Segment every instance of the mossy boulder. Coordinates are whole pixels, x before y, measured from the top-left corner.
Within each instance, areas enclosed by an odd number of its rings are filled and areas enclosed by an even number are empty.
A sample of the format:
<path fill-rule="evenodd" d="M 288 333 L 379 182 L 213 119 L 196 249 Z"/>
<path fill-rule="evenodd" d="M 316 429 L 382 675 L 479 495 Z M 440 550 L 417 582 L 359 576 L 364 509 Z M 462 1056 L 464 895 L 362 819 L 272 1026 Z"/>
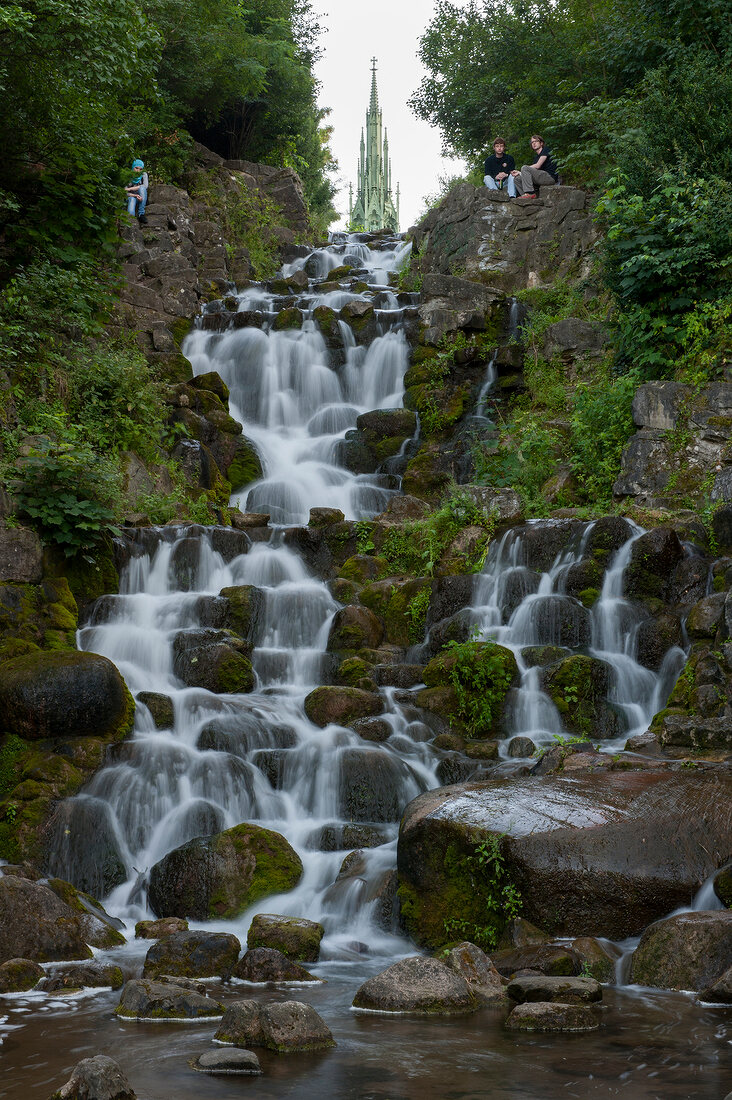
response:
<path fill-rule="evenodd" d="M 378 463 L 398 453 L 404 441 L 412 437 L 416 432 L 417 424 L 415 413 L 407 409 L 393 409 L 389 410 L 377 410 L 359 415 L 356 424 L 363 441 L 374 455 Z"/>
<path fill-rule="evenodd" d="M 303 315 L 299 308 L 292 306 L 279 311 L 272 326 L 274 331 L 278 331 L 296 329 L 301 329 L 303 321 Z"/>
<path fill-rule="evenodd" d="M 325 931 L 322 925 L 304 918 L 284 916 L 273 914 L 258 914 L 254 918 L 248 932 L 247 939 L 247 949 L 262 948 L 273 948 L 290 959 L 300 962 L 316 962 L 320 954 L 320 944 Z"/>
<path fill-rule="evenodd" d="M 425 443 L 420 449 L 417 455 L 409 461 L 403 476 L 402 489 L 406 493 L 434 503 L 443 496 L 450 486 L 451 474 L 446 462 L 443 449 L 438 443 Z"/>
<path fill-rule="evenodd" d="M 261 460 L 253 444 L 243 436 L 238 436 L 232 449 L 233 453 L 228 464 L 224 465 L 223 472 L 230 483 L 233 492 L 237 492 L 253 482 L 259 480 L 263 475 Z"/>
<path fill-rule="evenodd" d="M 406 579 L 402 577 L 392 577 L 365 585 L 359 595 L 360 602 L 380 617 L 384 624 L 386 641 L 393 645 L 405 647 L 419 642 L 423 639 L 433 583 L 427 578 Z"/>
<path fill-rule="evenodd" d="M 384 625 L 379 617 L 366 606 L 349 605 L 337 610 L 332 623 L 327 644 L 327 651 L 332 652 L 354 651 L 364 649 L 375 649 L 380 645 L 384 635 Z"/>
<path fill-rule="evenodd" d="M 358 657 L 349 657 L 340 663 L 335 678 L 339 685 L 355 687 L 368 692 L 374 692 L 378 690 L 377 684 L 372 677 L 371 672 L 374 666 L 370 663 Z M 356 721 L 370 721 L 368 719 Z"/>
<path fill-rule="evenodd" d="M 123 922 L 109 915 L 98 900 L 64 879 L 51 877 L 47 880 L 48 886 L 78 917 L 80 927 L 85 940 L 90 946 L 100 949 L 108 949 L 122 945 L 127 941 L 121 930 L 124 926 Z"/>
<path fill-rule="evenodd" d="M 232 694 L 249 692 L 253 690 L 255 679 L 250 659 L 251 646 L 232 632 L 202 629 L 194 631 L 178 633 L 173 644 L 173 662 L 175 674 L 189 686 L 201 687 L 212 692 Z"/>
<path fill-rule="evenodd" d="M 228 919 L 235 917 L 263 897 L 292 890 L 302 876 L 302 863 L 287 841 L 279 833 L 250 824 L 244 823 L 222 833 L 211 836 L 198 837 L 169 853 L 151 869 L 149 895 L 151 907 L 158 917 L 176 916 L 202 920 L 213 918 Z"/>
<path fill-rule="evenodd" d="M 171 729 L 174 722 L 174 707 L 171 697 L 163 693 L 144 691 L 138 693 L 136 697 L 138 701 L 148 708 L 156 728 L 161 729 Z"/>
<path fill-rule="evenodd" d="M 624 583 L 626 598 L 641 600 L 664 599 L 675 567 L 684 558 L 684 551 L 676 531 L 670 528 L 659 527 L 645 533 L 633 544 L 630 560 L 625 572 Z"/>
<path fill-rule="evenodd" d="M 613 671 L 610 665 L 597 658 L 575 654 L 558 663 L 544 668 L 541 676 L 542 686 L 557 708 L 568 731 L 575 735 L 591 738 L 607 739 L 621 735 L 625 727 L 621 714 L 607 701 L 613 681 Z"/>
<path fill-rule="evenodd" d="M 131 730 L 134 717 L 135 704 L 117 668 L 106 658 L 96 654 L 73 651 L 33 653 L 4 662 L 0 667 L 0 708 L 3 714 L 3 725 L 7 731 L 29 740 L 56 739 L 81 736 L 122 738 Z"/>
<path fill-rule="evenodd" d="M 416 703 L 446 718 L 455 731 L 479 739 L 489 738 L 500 732 L 510 689 L 518 677 L 518 668 L 514 654 L 506 648 L 491 642 L 466 642 L 435 656 L 425 667 L 423 677 L 428 689 L 417 694 Z"/>
<path fill-rule="evenodd" d="M 338 758 L 337 800 L 340 816 L 350 822 L 399 822 L 406 801 L 425 788 L 424 781 L 406 763 L 390 753 L 365 747 L 346 748 L 341 751 Z"/>
<path fill-rule="evenodd" d="M 469 1013 L 477 1010 L 481 1003 L 474 994 L 464 977 L 438 960 L 419 956 L 413 956 L 401 960 L 365 982 L 357 991 L 352 1007 L 382 1012 L 406 1013 L 431 1016 Z"/>
<path fill-rule="evenodd" d="M 307 716 L 314 724 L 323 728 L 329 724 L 348 725 L 356 719 L 381 714 L 384 708 L 383 701 L 378 693 L 364 691 L 358 688 L 334 686 L 321 686 L 313 691 L 306 697 L 304 706 Z"/>
<path fill-rule="evenodd" d="M 339 577 L 362 585 L 374 580 L 389 567 L 387 561 L 384 557 L 358 554 L 349 558 L 344 562 L 339 571 Z"/>
<path fill-rule="evenodd" d="M 228 601 L 228 608 L 226 614 L 226 626 L 247 641 L 253 642 L 264 608 L 264 594 L 262 590 L 252 585 L 241 585 L 223 588 L 219 595 Z"/>
<path fill-rule="evenodd" d="M 38 962 L 92 958 L 92 952 L 86 941 L 80 916 L 47 885 L 18 876 L 5 874 L 0 879 L 0 963 L 20 957 Z"/>
<path fill-rule="evenodd" d="M 666 989 L 701 991 L 714 984 L 732 965 L 732 910 L 689 912 L 658 921 L 645 930 L 631 960 L 630 980 L 635 983 Z"/>
<path fill-rule="evenodd" d="M 327 346 L 340 346 L 342 343 L 342 339 L 336 311 L 324 305 L 320 305 L 313 310 L 312 317 L 326 342 Z"/>
<path fill-rule="evenodd" d="M 45 977 L 45 970 L 37 963 L 31 960 L 23 958 L 12 958 L 0 964 L 0 994 L 26 991 L 35 987 L 39 981 Z"/>
<path fill-rule="evenodd" d="M 115 1015 L 123 1019 L 133 1019 L 162 1021 L 167 1020 L 191 1020 L 221 1018 L 225 1010 L 219 1002 L 186 988 L 180 987 L 170 983 L 136 979 L 130 981 L 125 985 L 119 1005 L 115 1010 Z"/>
<path fill-rule="evenodd" d="M 250 1000 L 230 1003 L 214 1037 L 217 1042 L 247 1048 L 260 1045 L 278 1054 L 313 1051 L 331 1048 L 336 1045 L 330 1031 L 322 1019 L 311 1005 L 294 1001 L 263 1004 Z"/>

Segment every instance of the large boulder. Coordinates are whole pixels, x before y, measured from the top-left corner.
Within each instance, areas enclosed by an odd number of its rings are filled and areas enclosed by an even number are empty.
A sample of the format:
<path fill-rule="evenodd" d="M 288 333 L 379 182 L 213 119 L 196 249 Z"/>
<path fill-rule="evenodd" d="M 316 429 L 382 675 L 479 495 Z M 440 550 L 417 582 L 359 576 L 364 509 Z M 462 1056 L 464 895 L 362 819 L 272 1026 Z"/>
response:
<path fill-rule="evenodd" d="M 320 980 L 308 972 L 305 968 L 294 962 L 280 951 L 270 947 L 257 947 L 248 950 L 233 970 L 233 977 L 252 983 L 305 982 L 316 982 Z"/>
<path fill-rule="evenodd" d="M 644 932 L 631 960 L 630 980 L 635 983 L 667 989 L 702 991 L 716 983 L 732 965 L 732 910 L 687 912 L 654 923 Z"/>
<path fill-rule="evenodd" d="M 552 700 L 560 714 L 564 725 L 570 733 L 588 738 L 608 739 L 619 736 L 625 730 L 625 724 L 619 711 L 607 701 L 613 682 L 613 669 L 607 662 L 585 655 L 576 654 L 544 669 L 541 676 L 542 687 Z"/>
<path fill-rule="evenodd" d="M 27 991 L 36 986 L 39 981 L 45 977 L 46 972 L 39 964 L 28 959 L 14 958 L 0 964 L 0 994 Z"/>
<path fill-rule="evenodd" d="M 328 1049 L 336 1045 L 328 1027 L 312 1006 L 301 1002 L 289 1001 L 261 1005 L 254 1001 L 240 1001 L 229 1005 L 214 1038 L 219 1042 L 242 1047 L 261 1046 L 278 1053 L 290 1053 Z"/>
<path fill-rule="evenodd" d="M 353 1007 L 384 1012 L 411 1013 L 421 1015 L 445 1015 L 472 1012 L 479 1008 L 480 1001 L 474 994 L 465 977 L 436 959 L 419 956 L 412 956 L 401 960 L 365 982 L 358 990 L 354 998 Z"/>
<path fill-rule="evenodd" d="M 188 686 L 200 687 L 216 693 L 244 693 L 252 691 L 255 681 L 254 674 L 250 660 L 251 645 L 231 632 L 203 628 L 198 630 L 182 632 L 176 636 L 173 646 L 173 665 L 175 673 Z"/>
<path fill-rule="evenodd" d="M 384 711 L 384 702 L 378 693 L 351 687 L 321 686 L 312 691 L 305 699 L 305 710 L 308 717 L 314 724 L 323 728 L 329 724 L 348 725 L 356 719 L 378 715 Z"/>
<path fill-rule="evenodd" d="M 166 975 L 182 977 L 228 977 L 236 964 L 241 948 L 239 940 L 232 934 L 201 931 L 187 931 L 173 934 L 149 947 L 145 960 L 143 976 L 152 980 Z"/>
<path fill-rule="evenodd" d="M 484 1004 L 495 1003 L 504 999 L 504 989 L 500 974 L 487 955 L 477 945 L 467 942 L 462 942 L 451 949 L 445 958 L 446 965 L 465 979 L 474 995 Z"/>
<path fill-rule="evenodd" d="M 405 762 L 395 755 L 376 749 L 346 748 L 340 751 L 338 762 L 338 805 L 341 816 L 350 822 L 397 822 L 401 816 L 405 803 L 425 785 L 424 780 Z"/>
<path fill-rule="evenodd" d="M 158 917 L 176 916 L 204 920 L 212 918 L 224 919 L 234 917 L 263 897 L 293 889 L 302 875 L 302 863 L 287 841 L 279 833 L 250 824 L 244 823 L 219 834 L 197 837 L 168 854 L 151 869 L 149 897 L 151 907 Z"/>
<path fill-rule="evenodd" d="M 659 527 L 647 532 L 633 543 L 629 564 L 625 571 L 624 580 L 625 596 L 630 599 L 663 599 L 667 592 L 674 569 L 684 556 L 684 551 L 676 531 L 670 528 Z"/>
<path fill-rule="evenodd" d="M 92 958 L 92 952 L 84 937 L 82 918 L 47 885 L 18 876 L 5 874 L 0 879 L 0 962 L 21 958 L 30 959 L 37 962 L 83 959 Z"/>
<path fill-rule="evenodd" d="M 327 646 L 328 651 L 333 652 L 365 649 L 376 649 L 381 644 L 384 633 L 384 625 L 377 615 L 368 608 L 352 605 L 348 605 L 337 611 L 330 629 Z"/>
<path fill-rule="evenodd" d="M 274 948 L 290 959 L 307 962 L 314 962 L 318 960 L 320 952 L 320 945 L 324 932 L 323 925 L 303 918 L 266 914 L 259 914 L 254 917 L 247 935 L 247 946 L 249 950 L 256 948 Z"/>
<path fill-rule="evenodd" d="M 81 1061 L 76 1065 L 69 1080 L 53 1094 L 50 1100 L 136 1100 L 136 1095 L 118 1064 L 112 1059 L 104 1055 L 98 1055 Z"/>
<path fill-rule="evenodd" d="M 190 1020 L 206 1018 L 220 1018 L 223 1014 L 223 1006 L 213 999 L 181 986 L 149 980 L 130 980 L 124 987 L 119 1005 L 115 1010 L 115 1015 L 125 1019 L 156 1020 Z"/>
<path fill-rule="evenodd" d="M 0 709 L 5 730 L 29 740 L 86 736 L 104 738 L 125 736 L 132 727 L 135 705 L 122 677 L 113 663 L 101 655 L 70 650 L 53 652 L 34 652 L 3 662 L 0 666 Z"/>
<path fill-rule="evenodd" d="M 402 819 L 398 848 L 399 894 L 408 931 L 418 943 L 438 948 L 446 941 L 445 924 L 459 914 L 464 926 L 484 927 L 487 913 L 500 903 L 509 884 L 520 893 L 523 915 L 545 930 L 563 935 L 597 935 L 617 939 L 640 933 L 646 925 L 684 903 L 727 858 L 732 844 L 732 820 L 726 809 L 732 796 L 732 777 L 722 771 L 688 772 L 650 769 L 493 780 L 463 784 L 428 792 L 409 804 Z M 483 874 L 479 845 L 498 844 L 507 878 L 498 897 L 492 875 Z"/>

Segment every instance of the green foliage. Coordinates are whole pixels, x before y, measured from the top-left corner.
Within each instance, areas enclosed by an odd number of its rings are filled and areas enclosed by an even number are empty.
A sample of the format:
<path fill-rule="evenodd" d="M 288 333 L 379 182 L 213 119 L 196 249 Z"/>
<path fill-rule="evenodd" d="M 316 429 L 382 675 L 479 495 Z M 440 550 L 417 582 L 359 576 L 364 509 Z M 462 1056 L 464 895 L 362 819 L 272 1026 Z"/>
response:
<path fill-rule="evenodd" d="M 504 649 L 492 643 L 479 641 L 456 642 L 452 641 L 445 647 L 449 660 L 450 682 L 457 697 L 457 716 L 463 723 L 469 736 L 485 735 L 485 731 L 492 728 L 498 716 L 515 671 L 506 663 Z"/>
<path fill-rule="evenodd" d="M 0 799 L 8 794 L 15 786 L 18 780 L 18 760 L 26 751 L 28 746 L 22 739 L 13 734 L 6 736 L 0 749 Z M 11 820 L 8 816 L 6 808 L 6 820 Z"/>
<path fill-rule="evenodd" d="M 638 373 L 632 371 L 627 374 L 608 378 L 603 382 L 579 385 L 574 392 L 574 407 L 571 420 L 571 446 L 570 463 L 582 488 L 583 497 L 599 504 L 610 504 L 613 484 L 619 474 L 622 451 L 633 432 L 632 401 L 639 382 Z"/>
<path fill-rule="evenodd" d="M 116 489 L 113 470 L 87 444 L 56 441 L 46 438 L 39 440 L 27 455 L 18 460 L 19 477 L 10 484 L 17 498 L 20 511 L 37 524 L 45 537 L 61 547 L 68 557 L 90 551 L 105 533 L 116 515 L 110 505 Z"/>
<path fill-rule="evenodd" d="M 419 591 L 407 605 L 406 612 L 409 624 L 409 636 L 411 644 L 416 644 L 424 639 L 426 619 L 431 598 L 431 587 L 425 587 Z"/>
<path fill-rule="evenodd" d="M 368 554 L 375 550 L 375 545 L 373 539 L 373 535 L 374 525 L 370 521 L 362 520 L 355 523 L 355 527 L 357 547 L 359 554 Z"/>
<path fill-rule="evenodd" d="M 488 518 L 467 493 L 455 487 L 444 503 L 425 520 L 411 521 L 398 528 L 392 528 L 386 536 L 381 552 L 388 562 L 388 574 L 402 573 L 420 576 L 433 576 L 437 565 L 459 532 L 466 526 L 480 526 L 486 530 L 486 550 L 494 529 L 494 521 Z M 484 552 L 479 561 L 465 562 L 465 571 L 480 571 L 484 558 Z"/>
<path fill-rule="evenodd" d="M 279 241 L 272 232 L 272 226 L 282 222 L 283 217 L 278 207 L 264 195 L 250 190 L 241 179 L 228 180 L 229 185 L 226 189 L 216 186 L 215 178 L 210 176 L 198 176 L 192 190 L 193 197 L 215 208 L 224 228 L 224 234 L 230 247 L 244 246 L 248 249 L 255 277 L 260 280 L 273 277 L 279 265 Z"/>
<path fill-rule="evenodd" d="M 507 869 L 502 849 L 505 834 L 489 836 L 476 845 L 473 853 L 461 858 L 456 869 L 469 879 L 480 902 L 481 923 L 460 917 L 450 917 L 444 920 L 445 932 L 449 939 L 463 939 L 473 943 L 488 952 L 496 948 L 505 925 L 522 911 L 522 898 Z"/>

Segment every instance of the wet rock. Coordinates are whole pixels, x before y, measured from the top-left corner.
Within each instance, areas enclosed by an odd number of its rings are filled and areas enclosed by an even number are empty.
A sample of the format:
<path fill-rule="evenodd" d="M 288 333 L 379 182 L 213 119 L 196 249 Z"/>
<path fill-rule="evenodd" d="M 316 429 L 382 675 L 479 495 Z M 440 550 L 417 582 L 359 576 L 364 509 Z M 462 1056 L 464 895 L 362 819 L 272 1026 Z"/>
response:
<path fill-rule="evenodd" d="M 340 815 L 348 820 L 358 822 L 397 822 L 401 816 L 405 797 L 404 791 L 421 787 L 422 782 L 406 763 L 396 757 L 379 750 L 370 750 L 365 748 L 347 748 L 341 751 L 338 762 L 338 802 Z"/>
<path fill-rule="evenodd" d="M 529 668 L 539 666 L 543 666 L 556 663 L 571 655 L 571 651 L 565 647 L 555 646 L 532 646 L 521 649 L 521 656 L 523 661 Z"/>
<path fill-rule="evenodd" d="M 423 666 L 418 664 L 398 664 L 393 665 L 377 665 L 372 668 L 371 673 L 377 685 L 406 689 L 423 682 Z"/>
<path fill-rule="evenodd" d="M 540 573 L 521 567 L 517 567 L 501 577 L 499 601 L 503 622 L 508 623 L 515 610 L 523 601 L 527 595 L 536 593 L 539 587 L 540 579 Z"/>
<path fill-rule="evenodd" d="M 699 999 L 704 1002 L 727 1004 L 732 1004 L 732 965 L 721 976 L 714 984 L 700 993 Z"/>
<path fill-rule="evenodd" d="M 728 716 L 708 717 L 682 714 L 667 710 L 654 717 L 652 728 L 663 748 L 685 748 L 699 752 L 706 752 L 732 749 L 732 726 Z"/>
<path fill-rule="evenodd" d="M 251 692 L 254 686 L 255 680 L 250 660 L 251 646 L 236 635 L 228 631 L 209 630 L 205 628 L 177 634 L 173 644 L 173 666 L 175 674 L 188 686 L 203 688 L 211 692 L 233 694 Z"/>
<path fill-rule="evenodd" d="M 651 922 L 684 904 L 727 858 L 732 842 L 732 821 L 727 811 L 732 795 L 732 778 L 725 771 L 674 771 L 649 768 L 642 771 L 605 771 L 473 782 L 426 793 L 407 806 L 402 819 L 398 849 L 400 895 L 409 933 L 419 943 L 438 948 L 445 942 L 444 921 L 459 910 L 461 918 L 482 928 L 494 886 L 468 873 L 477 845 L 491 837 L 499 839 L 508 881 L 521 892 L 524 916 L 552 934 L 605 936 L 616 940 L 638 934 Z M 451 897 L 449 911 L 441 899 Z"/>
<path fill-rule="evenodd" d="M 726 595 L 722 592 L 707 596 L 697 602 L 690 610 L 687 618 L 686 625 L 689 636 L 693 639 L 713 639 L 722 623 L 724 616 L 724 608 Z"/>
<path fill-rule="evenodd" d="M 46 971 L 34 961 L 22 958 L 8 959 L 0 965 L 0 993 L 7 993 L 27 991 L 35 987 L 39 980 L 45 977 Z"/>
<path fill-rule="evenodd" d="M 349 605 L 336 612 L 331 627 L 326 648 L 330 652 L 378 648 L 384 636 L 384 625 L 377 615 L 366 607 Z"/>
<path fill-rule="evenodd" d="M 511 1000 L 520 1004 L 530 1002 L 560 1002 L 566 1004 L 587 1004 L 600 1001 L 602 997 L 602 989 L 598 981 L 591 978 L 579 977 L 532 976 L 516 976 L 507 985 L 506 992 Z"/>
<path fill-rule="evenodd" d="M 365 982 L 356 993 L 352 1007 L 388 1012 L 405 1012 L 423 1015 L 444 1015 L 476 1011 L 479 1002 L 464 977 L 437 960 L 420 956 L 413 956 L 401 960 Z"/>
<path fill-rule="evenodd" d="M 188 931 L 173 934 L 153 944 L 148 950 L 144 965 L 143 976 L 153 980 L 162 975 L 200 978 L 228 976 L 237 962 L 241 947 L 239 940 L 231 934 L 200 931 Z"/>
<path fill-rule="evenodd" d="M 311 849 L 327 852 L 341 850 L 370 848 L 377 847 L 387 842 L 390 838 L 385 830 L 372 825 L 356 823 L 341 823 L 326 824 L 318 829 L 308 838 L 307 847 Z"/>
<path fill-rule="evenodd" d="M 515 917 L 507 923 L 498 946 L 502 949 L 519 948 L 539 944 L 549 944 L 552 938 L 526 919 L 521 917 Z"/>
<path fill-rule="evenodd" d="M 713 985 L 732 964 L 732 910 L 687 912 L 655 923 L 645 930 L 631 960 L 630 980 L 635 983 L 666 989 L 700 991 Z"/>
<path fill-rule="evenodd" d="M 382 743 L 390 737 L 393 731 L 392 728 L 386 720 L 378 718 L 363 718 L 352 723 L 351 727 L 364 741 L 376 743 Z"/>
<path fill-rule="evenodd" d="M 7 528 L 3 525 L 0 529 L 0 583 L 37 584 L 41 581 L 43 573 L 43 547 L 37 534 L 29 528 L 21 527 Z"/>
<path fill-rule="evenodd" d="M 458 575 L 440 577 L 433 581 L 429 607 L 426 623 L 428 628 L 437 623 L 456 614 L 463 609 L 470 606 L 472 601 L 475 579 L 472 575 Z"/>
<path fill-rule="evenodd" d="M 85 988 L 106 988 L 117 989 L 121 988 L 124 982 L 122 971 L 117 965 L 87 964 L 56 968 L 45 976 L 39 984 L 39 988 L 48 993 L 55 993 L 73 991 Z"/>
<path fill-rule="evenodd" d="M 615 965 L 619 956 L 619 948 L 617 954 L 610 953 L 595 937 L 579 937 L 571 941 L 571 947 L 580 957 L 582 964 L 582 974 L 588 974 L 599 982 L 611 982 L 615 974 Z"/>
<path fill-rule="evenodd" d="M 625 598 L 642 600 L 650 598 L 665 599 L 671 577 L 676 566 L 684 558 L 684 552 L 676 532 L 670 528 L 659 527 L 645 533 L 633 544 L 630 560 L 624 575 Z"/>
<path fill-rule="evenodd" d="M 357 428 L 364 443 L 374 455 L 378 463 L 398 453 L 404 441 L 412 437 L 416 430 L 416 413 L 407 409 L 381 409 L 359 415 L 356 422 Z"/>
<path fill-rule="evenodd" d="M 488 1004 L 503 1000 L 504 990 L 500 975 L 487 955 L 477 945 L 464 941 L 451 949 L 445 958 L 446 965 L 464 978 L 474 995 L 484 1004 Z"/>
<path fill-rule="evenodd" d="M 258 1058 L 253 1052 L 240 1049 L 232 1050 L 210 1050 L 200 1055 L 193 1064 L 193 1068 L 200 1072 L 215 1076 L 219 1075 L 260 1076 L 262 1072 Z"/>
<path fill-rule="evenodd" d="M 255 711 L 229 714 L 213 719 L 204 725 L 198 739 L 197 746 L 201 751 L 210 750 L 229 753 L 246 760 L 252 751 L 262 747 L 283 748 L 293 747 L 297 742 L 297 736 L 292 728 L 274 724 L 270 715 L 262 715 Z"/>
<path fill-rule="evenodd" d="M 726 867 L 715 876 L 713 885 L 715 894 L 726 908 L 732 909 L 732 867 Z"/>
<path fill-rule="evenodd" d="M 537 645 L 552 645 L 573 648 L 589 645 L 591 640 L 591 622 L 589 610 L 574 599 L 559 595 L 539 596 L 528 610 L 531 614 Z"/>
<path fill-rule="evenodd" d="M 46 870 L 62 879 L 72 880 L 76 888 L 94 896 L 105 896 L 115 887 L 125 882 L 128 876 L 120 848 L 119 837 L 109 804 L 101 799 L 88 797 L 83 799 L 66 799 L 58 805 L 47 827 L 47 855 L 45 863 Z"/>
<path fill-rule="evenodd" d="M 312 1006 L 297 1001 L 289 1001 L 260 1005 L 254 1001 L 240 1001 L 228 1006 L 215 1037 L 220 1042 L 242 1047 L 261 1046 L 278 1053 L 289 1053 L 327 1049 L 336 1045 L 327 1026 Z"/>
<path fill-rule="evenodd" d="M 269 947 L 257 947 L 249 949 L 236 966 L 232 975 L 239 979 L 254 983 L 295 982 L 316 982 L 320 980 L 308 972 L 305 968 L 294 962 L 279 950 Z"/>
<path fill-rule="evenodd" d="M 137 694 L 136 699 L 149 710 L 154 723 L 157 729 L 171 729 L 174 723 L 174 709 L 171 697 L 163 693 L 144 691 Z"/>
<path fill-rule="evenodd" d="M 527 944 L 527 945 L 493 952 L 491 958 L 494 965 L 501 975 L 508 977 L 524 970 L 533 970 L 547 976 L 573 976 L 579 974 L 581 967 L 581 962 L 578 955 L 571 948 L 548 944 Z"/>
<path fill-rule="evenodd" d="M 628 521 L 620 517 L 608 516 L 600 519 L 593 523 L 585 541 L 585 553 L 597 561 L 606 569 L 615 553 L 625 544 L 634 531 Z"/>
<path fill-rule="evenodd" d="M 697 556 L 691 556 L 683 559 L 679 562 L 674 571 L 668 593 L 669 604 L 678 605 L 689 605 L 695 603 L 707 594 L 709 575 L 709 564 L 704 558 Z"/>
<path fill-rule="evenodd" d="M 345 725 L 356 719 L 377 715 L 383 712 L 384 704 L 380 695 L 355 688 L 328 686 L 322 686 L 311 692 L 305 699 L 305 710 L 308 717 L 314 724 L 323 728 L 330 724 Z"/>
<path fill-rule="evenodd" d="M 72 651 L 35 652 L 4 661 L 0 666 L 0 706 L 5 730 L 29 740 L 52 738 L 95 737 L 121 739 L 131 730 L 134 716 L 134 702 L 117 668 L 105 657 L 91 653 Z"/>
<path fill-rule="evenodd" d="M 225 588 L 221 590 L 220 595 L 227 602 L 227 607 L 224 625 L 248 642 L 255 642 L 258 629 L 264 609 L 265 596 L 261 589 L 251 585 L 240 585 Z"/>
<path fill-rule="evenodd" d="M 478 738 L 485 738 L 500 731 L 509 689 L 518 676 L 518 669 L 514 654 L 506 648 L 491 642 L 476 642 L 471 646 L 469 655 L 461 658 L 465 683 L 465 700 L 462 712 L 467 718 L 466 722 L 461 721 L 457 698 L 452 683 L 452 674 L 458 660 L 454 652 L 447 651 L 432 659 L 425 668 L 423 674 L 428 690 L 419 693 L 416 698 L 417 705 L 434 712 L 449 722 L 452 731 Z M 490 691 L 476 685 L 491 684 Z"/>
<path fill-rule="evenodd" d="M 84 959 L 92 958 L 92 953 L 83 936 L 83 929 L 80 917 L 45 884 L 16 876 L 3 875 L 0 879 L 0 963 L 19 958 L 30 959 L 37 962 Z"/>
<path fill-rule="evenodd" d="M 536 745 L 529 737 L 519 736 L 511 739 L 508 745 L 508 755 L 512 758 L 521 758 L 532 757 L 536 751 Z"/>
<path fill-rule="evenodd" d="M 620 735 L 625 727 L 622 717 L 607 700 L 613 681 L 613 671 L 608 663 L 596 658 L 577 654 L 544 669 L 541 675 L 542 686 L 557 708 L 568 731 L 573 734 L 591 738 L 609 739 Z"/>
<path fill-rule="evenodd" d="M 259 914 L 254 917 L 248 932 L 247 945 L 249 949 L 263 947 L 276 949 L 290 959 L 298 961 L 314 962 L 319 959 L 320 945 L 324 932 L 323 925 L 303 918 L 283 916 L 272 914 Z"/>
<path fill-rule="evenodd" d="M 188 921 L 180 918 L 170 917 L 157 920 L 145 920 L 135 923 L 135 938 L 150 939 L 161 939 L 174 934 L 188 931 Z"/>
<path fill-rule="evenodd" d="M 224 919 L 236 916 L 261 898 L 294 888 L 302 874 L 302 863 L 287 841 L 279 833 L 250 824 L 245 823 L 213 836 L 199 836 L 169 853 L 153 867 L 150 874 L 149 897 L 150 906 L 158 916 L 190 917 L 199 920 L 214 918 Z"/>
<path fill-rule="evenodd" d="M 675 615 L 663 613 L 656 617 L 644 620 L 639 626 L 636 637 L 637 641 L 637 659 L 640 664 L 654 671 L 659 671 L 668 650 L 673 646 L 683 646 L 683 640 L 680 621 Z"/>
<path fill-rule="evenodd" d="M 352 556 L 345 561 L 339 571 L 339 577 L 361 584 L 377 578 L 382 566 L 386 566 L 386 559 L 374 557 L 366 554 L 358 554 Z"/>
<path fill-rule="evenodd" d="M 124 987 L 119 1005 L 115 1010 L 115 1015 L 124 1019 L 159 1020 L 189 1020 L 221 1017 L 224 1011 L 223 1006 L 215 1000 L 178 986 L 147 980 L 130 980 Z"/>
<path fill-rule="evenodd" d="M 529 525 L 515 529 L 516 535 L 521 537 L 522 555 L 522 564 L 533 570 L 540 572 L 548 571 L 559 554 L 565 549 L 574 536 L 579 537 L 585 525 L 573 520 L 553 520 L 537 525 Z"/>
<path fill-rule="evenodd" d="M 594 1030 L 599 1027 L 599 1017 L 590 1005 L 534 1002 L 518 1005 L 510 1014 L 505 1025 L 508 1030 L 517 1031 L 576 1032 Z"/>
<path fill-rule="evenodd" d="M 452 616 L 434 624 L 430 629 L 427 643 L 425 648 L 430 657 L 436 656 L 447 646 L 452 642 L 461 643 L 469 640 L 474 626 L 474 618 L 469 609 L 465 609 Z"/>
<path fill-rule="evenodd" d="M 76 1065 L 69 1080 L 49 1100 L 136 1100 L 136 1094 L 132 1089 L 127 1078 L 117 1063 L 109 1057 L 102 1055 L 97 1055 L 92 1058 L 84 1059 Z"/>

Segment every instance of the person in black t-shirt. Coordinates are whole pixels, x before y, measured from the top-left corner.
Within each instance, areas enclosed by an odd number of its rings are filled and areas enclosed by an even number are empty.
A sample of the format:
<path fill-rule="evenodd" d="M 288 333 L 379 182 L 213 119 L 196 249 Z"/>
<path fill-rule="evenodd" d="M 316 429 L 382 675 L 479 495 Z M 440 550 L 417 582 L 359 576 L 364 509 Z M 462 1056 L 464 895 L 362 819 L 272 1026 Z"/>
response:
<path fill-rule="evenodd" d="M 532 135 L 530 143 L 536 158 L 533 164 L 522 166 L 521 170 L 512 172 L 518 194 L 536 198 L 536 189 L 540 186 L 544 187 L 558 184 L 558 170 L 550 149 L 545 145 L 543 137 L 539 135 Z"/>
<path fill-rule="evenodd" d="M 485 159 L 484 172 L 484 185 L 493 190 L 501 189 L 505 187 L 510 197 L 516 197 L 516 185 L 512 172 L 515 167 L 514 157 L 506 152 L 506 141 L 501 138 L 496 138 L 493 143 L 494 153 Z"/>

